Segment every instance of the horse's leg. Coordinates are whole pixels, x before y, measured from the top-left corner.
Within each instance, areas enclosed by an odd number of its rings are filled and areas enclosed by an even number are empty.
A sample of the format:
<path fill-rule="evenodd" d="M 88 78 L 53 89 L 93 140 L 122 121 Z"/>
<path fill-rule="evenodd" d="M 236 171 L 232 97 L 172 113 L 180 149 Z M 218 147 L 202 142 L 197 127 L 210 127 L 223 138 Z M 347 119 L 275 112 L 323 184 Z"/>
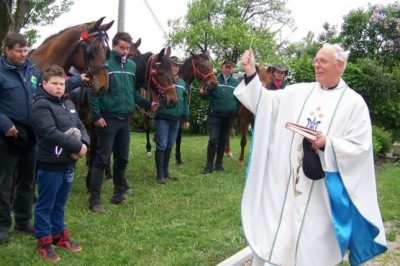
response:
<path fill-rule="evenodd" d="M 241 132 L 241 142 L 240 140 L 241 149 L 239 159 L 239 164 L 240 166 L 244 166 L 244 151 L 247 144 L 247 131 L 248 125 L 247 121 L 242 121 L 241 126 L 240 124 Z"/>
<path fill-rule="evenodd" d="M 239 164 L 240 166 L 244 166 L 244 154 L 245 148 L 247 144 L 247 139 L 248 127 L 251 123 L 253 129 L 254 119 L 254 117 L 252 113 L 246 109 L 244 113 L 243 111 L 241 123 L 241 143 L 240 141 L 241 147 L 241 151 L 239 159 Z"/>
<path fill-rule="evenodd" d="M 179 127 L 176 142 L 176 149 L 175 153 L 176 163 L 179 165 L 183 164 L 183 161 L 181 159 L 181 147 L 182 133 L 182 129 L 180 125 Z"/>
<path fill-rule="evenodd" d="M 149 158 L 152 154 L 151 149 L 152 148 L 150 138 L 150 127 L 149 125 L 146 129 L 145 134 L 146 132 L 146 154 Z"/>
<path fill-rule="evenodd" d="M 229 158 L 233 158 L 233 153 L 231 152 L 230 145 L 230 138 L 235 136 L 235 126 L 238 120 L 237 116 L 235 116 L 235 118 L 233 120 L 232 125 L 229 136 L 226 142 L 225 147 L 225 156 Z"/>

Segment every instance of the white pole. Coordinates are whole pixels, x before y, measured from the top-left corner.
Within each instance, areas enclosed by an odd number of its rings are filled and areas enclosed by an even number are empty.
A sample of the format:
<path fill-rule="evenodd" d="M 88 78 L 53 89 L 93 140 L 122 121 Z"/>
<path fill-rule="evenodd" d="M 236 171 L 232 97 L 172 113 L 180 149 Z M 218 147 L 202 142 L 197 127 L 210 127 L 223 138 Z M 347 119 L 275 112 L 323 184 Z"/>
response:
<path fill-rule="evenodd" d="M 120 32 L 125 31 L 125 0 L 119 0 L 118 17 L 118 26 L 117 31 Z"/>

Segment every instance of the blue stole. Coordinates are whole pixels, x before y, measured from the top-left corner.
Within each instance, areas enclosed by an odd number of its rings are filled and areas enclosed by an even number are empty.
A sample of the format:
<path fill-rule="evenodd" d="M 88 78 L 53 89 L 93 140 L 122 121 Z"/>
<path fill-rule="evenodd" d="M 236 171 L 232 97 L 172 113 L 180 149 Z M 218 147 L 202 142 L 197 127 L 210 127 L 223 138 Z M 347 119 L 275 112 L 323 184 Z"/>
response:
<path fill-rule="evenodd" d="M 386 251 L 387 247 L 375 242 L 374 239 L 379 233 L 379 229 L 363 217 L 351 201 L 343 184 L 340 174 L 337 172 L 325 172 L 325 181 L 329 196 L 333 219 L 333 223 L 336 235 L 338 241 L 342 256 L 343 257 L 346 251 L 349 250 L 349 261 L 351 265 L 359 265 L 380 254 Z"/>

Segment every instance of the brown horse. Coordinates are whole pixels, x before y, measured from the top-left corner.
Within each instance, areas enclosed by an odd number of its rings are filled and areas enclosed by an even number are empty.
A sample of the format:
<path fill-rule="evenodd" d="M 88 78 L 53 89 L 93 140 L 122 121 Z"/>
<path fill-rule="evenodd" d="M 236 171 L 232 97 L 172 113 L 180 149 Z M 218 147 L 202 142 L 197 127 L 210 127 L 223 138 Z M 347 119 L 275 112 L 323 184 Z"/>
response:
<path fill-rule="evenodd" d="M 187 85 L 190 90 L 192 83 L 196 80 L 201 83 L 202 87 L 208 90 L 212 90 L 216 89 L 218 85 L 218 81 L 215 74 L 213 70 L 213 66 L 211 62 L 208 54 L 204 53 L 197 54 L 190 52 L 191 56 L 185 60 L 179 71 L 180 75 Z M 182 164 L 181 153 L 182 128 L 179 127 L 176 144 L 175 156 L 177 164 Z"/>
<path fill-rule="evenodd" d="M 234 128 L 236 123 L 238 123 L 240 127 L 241 141 L 240 140 L 241 150 L 239 160 L 239 164 L 244 167 L 244 151 L 247 144 L 247 133 L 250 124 L 253 129 L 254 123 L 254 115 L 248 109 L 241 105 L 238 112 L 236 119 L 233 125 L 232 131 L 234 132 Z M 262 83 L 263 87 L 267 88 L 272 79 L 271 74 L 271 67 L 266 67 L 260 66 L 262 67 L 258 67 L 258 75 Z M 230 148 L 230 142 L 229 137 L 225 149 L 225 154 L 229 157 L 233 157 Z"/>

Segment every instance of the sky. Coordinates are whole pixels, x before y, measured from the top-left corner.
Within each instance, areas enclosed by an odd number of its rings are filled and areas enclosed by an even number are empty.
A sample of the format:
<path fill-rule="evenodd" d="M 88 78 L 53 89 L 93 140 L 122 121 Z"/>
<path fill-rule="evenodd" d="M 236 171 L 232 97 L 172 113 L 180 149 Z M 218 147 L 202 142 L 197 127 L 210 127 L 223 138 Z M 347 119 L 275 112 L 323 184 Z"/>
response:
<path fill-rule="evenodd" d="M 186 13 L 188 0 L 125 0 L 125 24 L 123 30 L 130 33 L 135 42 L 140 37 L 142 41 L 139 50 L 143 53 L 149 51 L 157 53 L 165 46 L 163 30 L 168 32 L 167 20 L 182 18 Z M 347 15 L 351 10 L 361 8 L 367 9 L 368 3 L 385 5 L 396 2 L 393 0 L 336 0 L 332 1 L 316 0 L 288 0 L 287 4 L 287 8 L 291 10 L 291 16 L 295 21 L 296 29 L 293 33 L 288 31 L 283 37 L 287 38 L 292 41 L 299 41 L 306 36 L 309 31 L 314 32 L 316 36 L 323 31 L 322 26 L 325 22 L 340 26 L 343 21 L 343 16 Z M 108 32 L 111 39 L 117 31 L 118 25 L 118 0 L 74 0 L 75 4 L 71 8 L 69 12 L 62 15 L 51 25 L 39 29 L 40 38 L 34 47 L 38 46 L 47 37 L 71 26 L 97 20 L 105 15 L 104 24 L 114 19 L 114 24 Z M 173 50 L 171 54 L 180 56 L 180 52 Z M 150 8 L 160 24 L 160 26 L 156 20 L 152 15 Z"/>

